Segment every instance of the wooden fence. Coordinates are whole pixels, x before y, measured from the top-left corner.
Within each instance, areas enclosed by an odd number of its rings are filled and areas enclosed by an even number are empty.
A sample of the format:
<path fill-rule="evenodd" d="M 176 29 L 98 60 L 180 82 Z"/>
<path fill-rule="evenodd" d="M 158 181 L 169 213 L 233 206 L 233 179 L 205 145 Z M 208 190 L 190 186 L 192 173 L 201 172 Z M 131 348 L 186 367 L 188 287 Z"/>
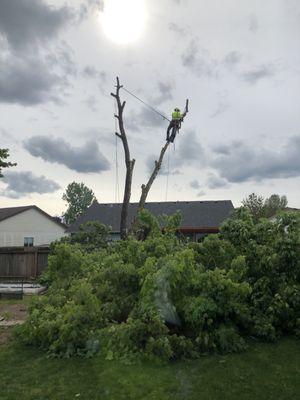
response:
<path fill-rule="evenodd" d="M 10 279 L 34 279 L 40 275 L 46 267 L 48 262 L 49 248 L 47 247 L 10 247 L 6 248 L 0 248 L 0 278 Z"/>

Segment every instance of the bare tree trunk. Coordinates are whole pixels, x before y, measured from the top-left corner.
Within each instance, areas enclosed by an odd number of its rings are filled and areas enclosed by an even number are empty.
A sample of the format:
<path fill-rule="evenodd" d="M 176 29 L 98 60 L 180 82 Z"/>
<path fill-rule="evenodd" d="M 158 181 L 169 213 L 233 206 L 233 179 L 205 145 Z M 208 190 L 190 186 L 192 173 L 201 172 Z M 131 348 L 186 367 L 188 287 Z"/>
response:
<path fill-rule="evenodd" d="M 119 93 L 122 86 L 119 81 L 119 78 L 117 77 L 116 93 L 110 93 L 116 100 L 118 108 L 118 114 L 114 115 L 116 119 L 117 117 L 120 133 L 116 132 L 115 133 L 121 140 L 123 144 L 124 152 L 125 156 L 126 174 L 124 194 L 121 215 L 120 229 L 121 239 L 125 239 L 127 235 L 127 225 L 128 209 L 130 201 L 131 194 L 132 178 L 135 161 L 135 159 L 131 160 L 129 148 L 123 120 L 123 113 L 126 102 L 121 102 Z"/>
<path fill-rule="evenodd" d="M 161 167 L 164 155 L 169 145 L 169 141 L 168 143 L 167 141 L 161 150 L 160 155 L 158 161 L 156 160 L 154 164 L 155 164 L 154 169 L 146 185 L 143 184 L 141 187 L 142 191 L 139 203 L 138 209 L 140 210 L 144 208 L 147 197 L 151 187 Z"/>
<path fill-rule="evenodd" d="M 157 176 L 162 164 L 165 153 L 169 145 L 169 141 L 162 147 L 158 161 L 155 161 L 153 171 L 146 185 L 143 184 L 141 187 L 142 191 L 139 203 L 138 210 L 140 210 L 144 208 L 148 194 L 151 188 L 154 181 Z M 186 102 L 185 110 L 182 116 L 182 121 L 184 118 L 189 110 L 188 111 L 189 102 L 187 99 Z"/>

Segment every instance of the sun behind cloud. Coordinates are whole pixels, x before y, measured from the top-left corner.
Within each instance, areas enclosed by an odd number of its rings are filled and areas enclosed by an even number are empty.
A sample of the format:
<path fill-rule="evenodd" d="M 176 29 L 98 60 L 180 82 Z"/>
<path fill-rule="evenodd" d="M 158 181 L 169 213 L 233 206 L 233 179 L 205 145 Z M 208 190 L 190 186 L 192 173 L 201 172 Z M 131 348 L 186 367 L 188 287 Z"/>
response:
<path fill-rule="evenodd" d="M 129 44 L 138 40 L 141 36 L 144 30 L 146 23 L 146 6 L 144 0 L 105 0 L 103 12 L 100 13 L 100 22 L 104 32 L 107 37 L 116 43 L 121 44 Z"/>

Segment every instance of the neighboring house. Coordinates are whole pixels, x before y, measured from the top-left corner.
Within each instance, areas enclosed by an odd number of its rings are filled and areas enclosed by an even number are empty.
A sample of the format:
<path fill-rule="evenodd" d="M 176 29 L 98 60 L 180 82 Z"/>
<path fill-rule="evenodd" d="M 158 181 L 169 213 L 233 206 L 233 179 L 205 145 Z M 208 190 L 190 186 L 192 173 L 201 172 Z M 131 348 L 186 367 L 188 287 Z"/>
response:
<path fill-rule="evenodd" d="M 145 208 L 149 210 L 152 214 L 156 216 L 165 214 L 170 216 L 180 210 L 182 216 L 182 221 L 180 227 L 180 232 L 193 240 L 197 241 L 207 234 L 212 233 L 218 233 L 221 223 L 230 215 L 234 208 L 230 200 L 223 200 L 221 201 L 189 201 L 167 202 L 150 202 L 146 204 Z M 72 234 L 77 232 L 80 225 L 89 221 L 98 221 L 104 224 L 112 227 L 111 238 L 116 240 L 120 238 L 120 220 L 122 203 L 118 203 L 102 204 L 94 202 L 83 215 L 78 218 L 65 232 Z M 130 226 L 137 212 L 138 207 L 138 203 L 130 203 L 128 213 L 128 226 Z"/>
<path fill-rule="evenodd" d="M 66 226 L 36 206 L 32 205 L 31 206 L 0 208 L 0 247 L 14 247 L 22 246 L 26 247 L 41 246 L 46 246 L 65 235 Z"/>

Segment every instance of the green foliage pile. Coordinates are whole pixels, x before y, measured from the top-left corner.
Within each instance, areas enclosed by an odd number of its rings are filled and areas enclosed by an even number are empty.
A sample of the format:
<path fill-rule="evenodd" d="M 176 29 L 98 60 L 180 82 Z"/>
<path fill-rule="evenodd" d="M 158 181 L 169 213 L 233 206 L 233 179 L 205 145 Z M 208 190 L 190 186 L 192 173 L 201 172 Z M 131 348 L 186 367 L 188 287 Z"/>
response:
<path fill-rule="evenodd" d="M 52 355 L 67 357 L 76 355 L 91 356 L 98 352 L 108 359 L 121 359 L 128 360 L 141 356 L 163 359 L 195 358 L 211 352 L 229 353 L 245 349 L 245 341 L 249 336 L 272 342 L 284 334 L 300 335 L 300 221 L 298 215 L 285 213 L 277 217 L 276 221 L 260 220 L 256 224 L 248 210 L 240 209 L 235 216 L 224 223 L 220 235 L 210 235 L 201 243 L 181 242 L 176 235 L 180 216 L 166 217 L 162 223 L 145 211 L 139 215 L 139 227 L 144 233 L 142 241 L 132 237 L 122 241 L 100 247 L 95 251 L 87 251 L 81 244 L 70 243 L 57 244 L 50 258 L 46 274 L 49 287 L 47 294 L 36 298 L 30 308 L 30 315 L 26 323 L 20 328 L 19 335 L 23 342 L 44 349 Z"/>

